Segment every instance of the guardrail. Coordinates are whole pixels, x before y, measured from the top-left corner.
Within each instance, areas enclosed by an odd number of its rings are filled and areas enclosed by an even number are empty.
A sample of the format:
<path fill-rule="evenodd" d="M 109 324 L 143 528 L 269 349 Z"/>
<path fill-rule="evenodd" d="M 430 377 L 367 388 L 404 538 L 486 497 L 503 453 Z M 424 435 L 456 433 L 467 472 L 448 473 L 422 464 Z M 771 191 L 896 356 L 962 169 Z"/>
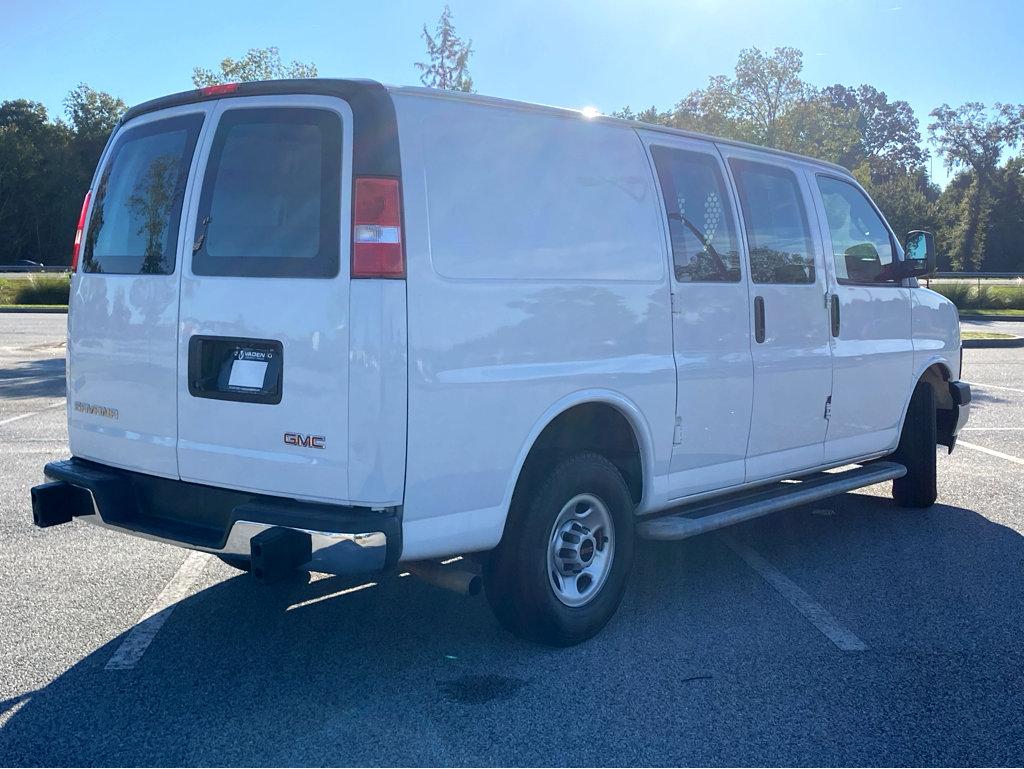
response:
<path fill-rule="evenodd" d="M 946 280 L 969 281 L 976 281 L 979 287 L 980 287 L 983 280 L 1013 282 L 1020 284 L 1024 284 L 1024 272 L 937 272 L 925 278 L 925 284 L 930 285 L 930 280 Z"/>
<path fill-rule="evenodd" d="M 6 265 L 0 264 L 0 273 L 65 273 L 70 271 L 70 267 L 65 265 L 61 266 L 44 265 L 40 266 L 14 265 Z"/>
<path fill-rule="evenodd" d="M 993 278 L 1000 279 L 1014 279 L 1024 277 L 1024 272 L 936 272 L 932 277 L 941 278 L 964 279 L 989 279 Z"/>

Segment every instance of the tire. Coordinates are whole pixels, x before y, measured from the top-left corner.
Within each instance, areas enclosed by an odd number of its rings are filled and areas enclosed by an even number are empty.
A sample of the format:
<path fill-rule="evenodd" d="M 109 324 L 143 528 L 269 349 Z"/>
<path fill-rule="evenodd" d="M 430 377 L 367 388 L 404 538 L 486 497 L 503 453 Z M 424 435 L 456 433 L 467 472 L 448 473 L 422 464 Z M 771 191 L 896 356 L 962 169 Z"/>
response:
<path fill-rule="evenodd" d="M 220 560 L 226 564 L 234 568 L 244 572 L 249 572 L 251 569 L 251 564 L 249 559 L 243 556 L 229 555 L 216 555 Z"/>
<path fill-rule="evenodd" d="M 620 604 L 633 560 L 633 503 L 623 478 L 615 466 L 603 456 L 587 451 L 563 458 L 537 485 L 517 491 L 502 542 L 487 561 L 485 572 L 485 592 L 490 605 L 502 626 L 517 636 L 552 646 L 571 646 L 591 638 L 605 626 Z"/>
<path fill-rule="evenodd" d="M 907 467 L 907 475 L 892 481 L 892 495 L 898 506 L 906 508 L 927 508 L 934 504 L 937 498 L 936 450 L 937 446 L 935 398 L 931 385 L 919 381 L 912 396 L 897 449 L 891 458 Z"/>

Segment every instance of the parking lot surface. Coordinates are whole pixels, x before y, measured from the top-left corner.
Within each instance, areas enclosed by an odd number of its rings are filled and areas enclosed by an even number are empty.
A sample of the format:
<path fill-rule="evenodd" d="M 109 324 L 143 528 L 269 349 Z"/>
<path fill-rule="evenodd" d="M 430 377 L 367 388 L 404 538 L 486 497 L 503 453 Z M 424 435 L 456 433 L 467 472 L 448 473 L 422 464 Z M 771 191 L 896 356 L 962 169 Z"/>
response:
<path fill-rule="evenodd" d="M 67 456 L 64 398 L 64 315 L 0 315 L 0 765 L 382 765 L 678 765 L 1021 765 L 1024 746 L 1024 349 L 968 349 L 963 374 L 975 390 L 971 421 L 953 456 L 939 456 L 939 503 L 927 512 L 895 509 L 886 484 L 678 543 L 641 543 L 629 590 L 618 614 L 603 634 L 581 646 L 553 651 L 520 641 L 501 631 L 482 598 L 465 598 L 396 574 L 370 583 L 319 575 L 266 587 L 215 559 L 76 523 L 44 531 L 32 527 L 28 489 L 40 481 L 44 462 Z"/>

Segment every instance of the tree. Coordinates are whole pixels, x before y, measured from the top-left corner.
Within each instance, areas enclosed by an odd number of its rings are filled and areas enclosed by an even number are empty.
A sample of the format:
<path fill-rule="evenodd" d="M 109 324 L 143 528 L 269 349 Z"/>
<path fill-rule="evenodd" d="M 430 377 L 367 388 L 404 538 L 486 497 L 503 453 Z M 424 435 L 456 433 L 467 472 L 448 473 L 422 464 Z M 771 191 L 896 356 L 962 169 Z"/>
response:
<path fill-rule="evenodd" d="M 200 67 L 193 68 L 192 81 L 197 88 L 217 84 L 225 83 L 283 79 L 304 79 L 317 77 L 317 66 L 313 63 L 305 63 L 294 60 L 289 64 L 283 64 L 278 47 L 250 48 L 241 59 L 224 58 L 220 63 L 218 72 Z"/>
<path fill-rule="evenodd" d="M 676 106 L 673 122 L 680 127 L 746 140 L 767 146 L 777 146 L 781 121 L 788 110 L 806 98 L 809 89 L 800 76 L 802 69 L 802 51 L 789 47 L 776 48 L 770 55 L 755 47 L 741 50 L 732 77 L 724 75 L 710 77 L 707 88 L 694 90 Z"/>
<path fill-rule="evenodd" d="M 64 100 L 65 110 L 75 133 L 80 136 L 101 136 L 106 139 L 127 109 L 124 101 L 107 93 L 93 89 L 84 83 L 80 83 Z"/>
<path fill-rule="evenodd" d="M 929 180 L 924 166 L 919 166 L 911 172 L 903 172 L 884 179 L 875 179 L 868 161 L 854 169 L 854 174 L 883 213 L 898 238 L 902 239 L 911 230 L 922 229 L 933 232 L 937 232 L 939 218 L 937 202 L 940 195 L 938 187 Z M 940 259 L 945 258 L 947 253 L 940 248 Z M 948 269 L 948 262 L 944 262 L 941 266 Z"/>
<path fill-rule="evenodd" d="M 434 35 L 430 34 L 425 23 L 422 30 L 422 36 L 426 44 L 428 61 L 414 63 L 421 72 L 421 81 L 426 87 L 473 93 L 473 81 L 469 71 L 469 60 L 472 55 L 472 40 L 465 42 L 457 35 L 452 21 L 450 7 L 446 5 L 440 17 Z"/>
<path fill-rule="evenodd" d="M 856 126 L 861 138 L 857 162 L 866 159 L 869 164 L 872 181 L 882 182 L 902 174 L 913 174 L 927 159 L 928 153 L 920 147 L 921 136 L 918 121 L 908 102 L 901 100 L 889 101 L 887 95 L 872 86 L 862 84 L 857 89 L 837 84 L 821 90 L 821 96 L 836 107 L 856 114 Z"/>
<path fill-rule="evenodd" d="M 42 104 L 23 99 L 0 102 L 0 262 L 30 259 L 50 264 L 66 264 L 69 260 L 74 230 L 83 197 L 88 188 L 102 149 L 125 109 L 122 100 L 80 83 L 65 99 L 67 121 L 50 119 Z"/>
<path fill-rule="evenodd" d="M 70 185 L 77 179 L 75 163 L 70 162 L 69 145 L 72 135 L 68 127 L 60 121 L 51 122 L 42 104 L 20 99 L 0 103 L 0 262 L 28 259 L 52 263 L 68 259 L 77 211 L 68 213 L 75 206 Z M 79 206 L 88 183 L 77 191 Z"/>
<path fill-rule="evenodd" d="M 944 227 L 939 244 L 946 249 L 954 269 L 962 269 L 970 265 L 980 270 L 986 251 L 986 241 L 994 202 L 1003 195 L 1005 178 L 999 174 L 999 164 L 1004 152 L 1017 146 L 1024 135 L 1024 106 L 999 104 L 991 111 L 979 102 L 969 102 L 954 109 L 946 103 L 929 113 L 934 120 L 928 127 L 931 139 L 938 148 L 950 170 L 963 172 L 947 186 L 940 204 Z"/>
<path fill-rule="evenodd" d="M 1024 241 L 1024 155 L 1010 159 L 1000 170 L 1001 180 L 999 186 L 1000 193 L 994 202 L 990 216 L 990 228 L 987 240 L 984 266 L 986 270 L 1001 272 L 1020 271 L 1024 266 L 1024 261 L 1021 256 L 1021 245 Z"/>
<path fill-rule="evenodd" d="M 808 87 L 803 98 L 791 105 L 777 120 L 775 146 L 790 151 L 811 156 L 853 168 L 863 161 L 862 136 L 858 126 L 858 112 L 854 109 L 846 109 Z"/>
<path fill-rule="evenodd" d="M 612 117 L 658 125 L 672 126 L 672 111 L 661 111 L 654 105 L 635 114 L 628 105 L 620 110 L 611 113 Z"/>

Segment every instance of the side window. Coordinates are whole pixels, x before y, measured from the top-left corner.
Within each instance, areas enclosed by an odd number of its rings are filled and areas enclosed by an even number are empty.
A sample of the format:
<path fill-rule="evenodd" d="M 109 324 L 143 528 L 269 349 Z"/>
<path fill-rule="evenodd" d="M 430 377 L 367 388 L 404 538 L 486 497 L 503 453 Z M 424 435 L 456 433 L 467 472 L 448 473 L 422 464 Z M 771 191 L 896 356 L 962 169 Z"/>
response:
<path fill-rule="evenodd" d="M 125 131 L 117 138 L 97 186 L 87 238 L 84 248 L 82 268 L 85 272 L 115 274 L 171 274 L 174 270 L 180 217 L 188 174 L 203 118 L 200 113 L 151 122 Z"/>
<path fill-rule="evenodd" d="M 891 237 L 885 225 L 865 195 L 854 185 L 836 178 L 827 176 L 818 176 L 817 181 L 828 223 L 837 278 L 839 282 L 856 283 L 896 283 L 896 278 L 892 274 L 894 255 Z"/>
<path fill-rule="evenodd" d="M 736 282 L 740 281 L 739 254 L 733 217 L 727 191 L 717 160 L 711 155 L 652 145 L 652 152 L 668 216 L 675 275 L 680 282 Z"/>
<path fill-rule="evenodd" d="M 798 182 L 794 174 L 787 169 L 773 165 L 733 159 L 730 163 L 736 182 L 748 243 L 752 278 L 755 283 L 796 284 L 809 284 L 815 281 L 814 261 L 809 226 Z"/>
<path fill-rule="evenodd" d="M 340 244 L 342 125 L 337 114 L 328 110 L 304 108 L 238 108 L 223 112 L 214 137 L 199 202 L 192 267 L 195 274 L 249 277 L 333 277 L 338 273 Z"/>

